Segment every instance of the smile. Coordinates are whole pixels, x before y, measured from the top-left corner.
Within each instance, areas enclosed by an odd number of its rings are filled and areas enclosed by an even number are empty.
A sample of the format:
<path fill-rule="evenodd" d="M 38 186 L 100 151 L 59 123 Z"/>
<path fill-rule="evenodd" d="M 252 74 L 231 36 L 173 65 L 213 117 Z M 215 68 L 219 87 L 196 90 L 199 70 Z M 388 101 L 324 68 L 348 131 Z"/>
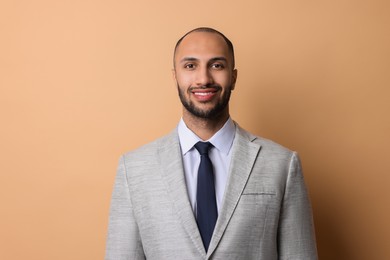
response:
<path fill-rule="evenodd" d="M 197 101 L 204 103 L 204 102 L 208 102 L 214 99 L 214 98 L 218 91 L 218 89 L 212 89 L 208 88 L 210 89 L 195 89 L 191 91 L 191 92 Z"/>
<path fill-rule="evenodd" d="M 216 92 L 195 92 L 192 94 L 200 96 L 205 96 L 214 94 Z"/>

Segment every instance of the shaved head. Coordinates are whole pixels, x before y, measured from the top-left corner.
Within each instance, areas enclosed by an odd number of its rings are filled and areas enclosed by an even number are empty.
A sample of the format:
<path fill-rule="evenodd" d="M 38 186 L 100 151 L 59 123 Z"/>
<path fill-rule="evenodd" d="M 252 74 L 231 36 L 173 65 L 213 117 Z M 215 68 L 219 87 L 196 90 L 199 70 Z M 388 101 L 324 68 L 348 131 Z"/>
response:
<path fill-rule="evenodd" d="M 183 35 L 177 42 L 174 49 L 174 58 L 173 56 L 174 68 L 175 66 L 175 58 L 177 50 L 179 47 L 184 38 L 190 34 L 196 32 L 201 32 L 214 33 L 220 35 L 224 40 L 227 46 L 231 56 L 232 60 L 232 66 L 233 70 L 235 67 L 234 48 L 232 43 L 225 35 L 218 31 L 212 28 L 206 27 L 200 27 L 192 30 Z"/>

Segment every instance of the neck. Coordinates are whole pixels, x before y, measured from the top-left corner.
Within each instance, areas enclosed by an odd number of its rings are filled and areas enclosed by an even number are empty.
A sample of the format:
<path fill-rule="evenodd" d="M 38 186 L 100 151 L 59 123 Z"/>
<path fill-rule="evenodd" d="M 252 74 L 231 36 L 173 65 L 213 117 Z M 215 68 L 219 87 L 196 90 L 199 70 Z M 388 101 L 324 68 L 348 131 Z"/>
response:
<path fill-rule="evenodd" d="M 192 131 L 200 138 L 203 140 L 207 140 L 211 138 L 214 134 L 220 130 L 229 118 L 229 114 L 228 110 L 227 110 L 216 117 L 211 119 L 207 118 L 203 118 L 197 117 L 193 115 L 186 110 L 184 108 L 183 113 L 183 120 L 188 128 Z"/>

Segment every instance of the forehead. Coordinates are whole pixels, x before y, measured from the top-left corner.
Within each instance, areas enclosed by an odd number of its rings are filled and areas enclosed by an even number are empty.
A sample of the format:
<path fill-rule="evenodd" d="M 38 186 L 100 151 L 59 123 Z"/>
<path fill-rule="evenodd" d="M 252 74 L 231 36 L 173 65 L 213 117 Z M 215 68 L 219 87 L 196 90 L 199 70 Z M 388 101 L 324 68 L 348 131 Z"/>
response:
<path fill-rule="evenodd" d="M 190 56 L 196 58 L 205 58 L 209 56 L 211 57 L 215 56 L 230 57 L 228 48 L 227 44 L 222 36 L 216 33 L 206 32 L 193 32 L 186 36 L 179 45 L 176 51 L 176 60 L 181 60 L 182 58 Z"/>

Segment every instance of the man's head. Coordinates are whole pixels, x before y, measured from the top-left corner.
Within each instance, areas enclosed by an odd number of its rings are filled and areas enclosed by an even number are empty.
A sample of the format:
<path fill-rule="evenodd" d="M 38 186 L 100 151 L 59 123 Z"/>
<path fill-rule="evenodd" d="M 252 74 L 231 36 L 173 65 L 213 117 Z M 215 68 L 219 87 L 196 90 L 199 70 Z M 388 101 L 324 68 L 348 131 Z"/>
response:
<path fill-rule="evenodd" d="M 220 35 L 224 40 L 225 41 L 231 55 L 233 68 L 234 70 L 235 66 L 234 47 L 232 43 L 225 35 L 218 31 L 212 28 L 206 27 L 200 27 L 192 30 L 183 35 L 177 42 L 174 49 L 174 58 L 173 62 L 175 67 L 175 60 L 176 52 L 183 39 L 188 35 L 194 32 L 205 32 L 214 33 Z"/>
<path fill-rule="evenodd" d="M 237 71 L 234 67 L 234 52 L 232 43 L 222 33 L 210 28 L 197 28 L 184 35 L 177 43 L 175 47 L 174 58 L 174 65 L 173 74 L 176 81 L 180 98 L 184 108 L 184 115 L 194 116 L 200 118 L 211 119 L 228 116 L 229 112 L 228 107 L 231 91 L 234 89 L 237 75 Z"/>

